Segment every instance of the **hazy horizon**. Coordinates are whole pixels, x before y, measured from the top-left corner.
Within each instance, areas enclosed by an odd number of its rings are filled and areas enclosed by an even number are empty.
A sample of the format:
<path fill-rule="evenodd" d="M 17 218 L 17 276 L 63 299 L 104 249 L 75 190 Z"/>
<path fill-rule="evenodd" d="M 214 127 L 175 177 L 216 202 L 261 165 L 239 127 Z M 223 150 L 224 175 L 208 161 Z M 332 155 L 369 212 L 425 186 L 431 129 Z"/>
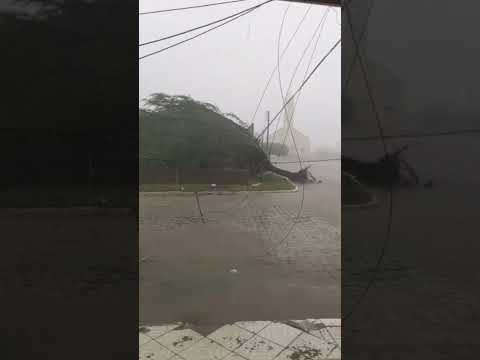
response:
<path fill-rule="evenodd" d="M 270 3 L 251 13 L 203 36 L 157 55 L 139 61 L 139 96 L 140 100 L 153 93 L 161 92 L 173 95 L 188 95 L 197 100 L 213 103 L 225 113 L 232 112 L 246 122 L 250 122 L 265 85 L 277 62 L 277 39 L 284 12 L 289 3 L 280 1 Z M 295 127 L 309 136 L 312 142 L 312 150 L 319 148 L 339 148 L 341 129 L 341 52 L 339 46 L 325 61 L 302 91 L 295 113 Z M 148 41 L 178 32 L 222 18 L 260 3 L 259 1 L 246 1 L 241 3 L 184 11 L 140 16 L 140 42 Z M 313 5 L 302 26 L 282 59 L 280 70 L 283 88 L 286 94 L 294 70 L 307 45 L 311 40 L 311 45 L 298 69 L 291 88 L 291 92 L 296 90 L 304 77 L 316 39 L 310 40 L 328 7 Z M 335 8 L 330 8 L 310 67 L 310 71 L 341 36 L 340 17 Z M 277 71 L 254 121 L 257 131 L 265 126 L 266 111 L 270 110 L 271 117 L 281 109 L 282 105 Z M 291 3 L 285 21 L 281 42 L 281 52 L 310 5 Z M 140 12 L 208 3 L 188 0 L 175 1 L 167 0 L 161 2 L 150 0 L 140 0 Z M 140 55 L 158 50 L 201 31 L 140 48 Z"/>

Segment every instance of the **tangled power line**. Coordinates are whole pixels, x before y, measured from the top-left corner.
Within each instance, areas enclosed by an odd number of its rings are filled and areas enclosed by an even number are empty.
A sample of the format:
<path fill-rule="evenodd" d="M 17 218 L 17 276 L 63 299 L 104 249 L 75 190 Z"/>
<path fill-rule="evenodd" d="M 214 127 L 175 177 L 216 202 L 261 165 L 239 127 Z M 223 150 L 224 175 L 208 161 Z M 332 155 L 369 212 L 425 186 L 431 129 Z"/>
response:
<path fill-rule="evenodd" d="M 225 1 L 221 2 L 198 5 L 184 7 L 174 8 L 160 10 L 141 12 L 140 11 L 139 15 L 147 15 L 161 13 L 190 10 L 195 9 L 204 8 L 223 5 L 237 3 L 244 2 L 250 0 L 231 0 L 229 1 Z"/>
<path fill-rule="evenodd" d="M 151 52 L 139 57 L 139 60 L 141 60 L 151 56 L 156 55 L 163 52 L 193 40 L 206 34 L 210 32 L 226 25 L 254 11 L 263 6 L 275 0 L 269 0 L 259 4 L 228 16 L 203 25 L 188 29 L 184 31 L 170 35 L 157 39 L 145 42 L 139 44 L 139 47 L 141 47 L 164 41 L 180 36 L 208 27 L 212 25 L 219 24 L 206 30 L 198 34 L 168 46 L 156 51 Z"/>

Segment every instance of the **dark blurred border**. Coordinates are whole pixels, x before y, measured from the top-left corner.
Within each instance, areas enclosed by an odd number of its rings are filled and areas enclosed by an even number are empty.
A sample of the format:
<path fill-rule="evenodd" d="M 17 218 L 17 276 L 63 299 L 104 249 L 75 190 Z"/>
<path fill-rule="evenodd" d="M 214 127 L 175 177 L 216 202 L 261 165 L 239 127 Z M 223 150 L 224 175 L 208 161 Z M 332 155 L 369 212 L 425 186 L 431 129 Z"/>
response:
<path fill-rule="evenodd" d="M 478 357 L 478 286 L 479 274 L 478 209 L 480 124 L 478 120 L 480 109 L 479 70 L 480 50 L 477 39 L 478 23 L 474 18 L 480 8 L 479 3 L 450 1 L 422 2 L 354 0 L 344 3 L 342 21 L 342 169 L 356 173 L 357 178 L 375 197 L 377 204 L 370 207 L 344 206 L 342 210 L 342 275 L 343 359 L 473 359 Z M 409 186 L 402 182 L 408 175 L 408 170 L 401 170 L 380 161 L 387 153 L 391 154 L 407 145 L 400 157 L 418 174 L 418 184 Z M 354 204 L 357 197 L 347 181 L 342 181 L 343 204 Z M 357 44 L 361 58 L 356 57 Z"/>
<path fill-rule="evenodd" d="M 0 288 L 2 328 L 2 359 L 60 359 L 135 358 L 138 353 L 138 220 L 138 2 L 105 0 L 85 1 L 28 0 L 2 4 L 0 12 L 3 102 L 1 107 L 0 142 L 1 171 L 0 182 L 0 218 L 2 233 Z"/>

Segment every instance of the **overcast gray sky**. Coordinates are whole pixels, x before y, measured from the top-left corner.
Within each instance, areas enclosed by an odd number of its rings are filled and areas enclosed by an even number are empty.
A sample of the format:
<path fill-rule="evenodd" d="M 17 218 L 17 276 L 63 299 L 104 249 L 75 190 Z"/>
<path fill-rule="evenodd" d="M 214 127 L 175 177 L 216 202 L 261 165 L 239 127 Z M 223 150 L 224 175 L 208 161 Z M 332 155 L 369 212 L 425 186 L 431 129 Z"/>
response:
<path fill-rule="evenodd" d="M 277 39 L 284 12 L 289 3 L 277 0 L 237 20 L 194 40 L 157 55 L 139 61 L 139 95 L 141 99 L 155 92 L 189 95 L 198 100 L 210 102 L 216 105 L 224 112 L 233 112 L 246 122 L 250 122 L 265 85 L 277 62 Z M 337 48 L 321 66 L 301 93 L 295 116 L 295 127 L 309 135 L 314 147 L 335 147 L 339 144 L 341 131 L 341 48 Z M 148 41 L 185 30 L 233 14 L 263 1 L 253 0 L 239 3 L 193 10 L 140 16 L 140 42 Z M 328 7 L 314 5 L 282 60 L 280 69 L 283 87 L 286 91 L 295 67 Z M 339 38 L 341 34 L 339 9 L 330 8 L 312 63 L 311 70 Z M 255 129 L 262 129 L 265 125 L 265 114 L 268 109 L 274 115 L 281 107 L 282 103 L 277 73 L 274 78 L 255 119 Z M 209 3 L 219 0 L 140 0 L 140 12 Z M 282 50 L 310 5 L 291 3 L 286 19 L 281 44 Z M 302 81 L 314 47 L 315 39 L 303 60 L 293 81 L 292 93 Z M 140 55 L 162 48 L 184 38 L 180 37 L 140 48 Z"/>

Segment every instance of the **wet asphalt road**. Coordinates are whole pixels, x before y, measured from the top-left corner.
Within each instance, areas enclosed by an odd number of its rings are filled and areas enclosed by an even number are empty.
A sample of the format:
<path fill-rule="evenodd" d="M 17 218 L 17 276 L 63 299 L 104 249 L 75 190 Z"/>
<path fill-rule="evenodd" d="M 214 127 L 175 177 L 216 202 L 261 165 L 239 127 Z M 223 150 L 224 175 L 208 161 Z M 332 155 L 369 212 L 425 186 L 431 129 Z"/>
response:
<path fill-rule="evenodd" d="M 200 202 L 206 224 L 201 220 L 194 196 L 145 195 L 140 196 L 140 261 L 139 315 L 141 324 L 157 324 L 174 321 L 183 321 L 206 327 L 242 320 L 309 318 L 340 318 L 340 195 L 339 164 L 318 164 L 311 169 L 323 183 L 306 185 L 302 211 L 296 224 L 292 227 L 299 210 L 303 189 L 295 193 L 276 194 L 258 193 L 200 196 Z"/>

